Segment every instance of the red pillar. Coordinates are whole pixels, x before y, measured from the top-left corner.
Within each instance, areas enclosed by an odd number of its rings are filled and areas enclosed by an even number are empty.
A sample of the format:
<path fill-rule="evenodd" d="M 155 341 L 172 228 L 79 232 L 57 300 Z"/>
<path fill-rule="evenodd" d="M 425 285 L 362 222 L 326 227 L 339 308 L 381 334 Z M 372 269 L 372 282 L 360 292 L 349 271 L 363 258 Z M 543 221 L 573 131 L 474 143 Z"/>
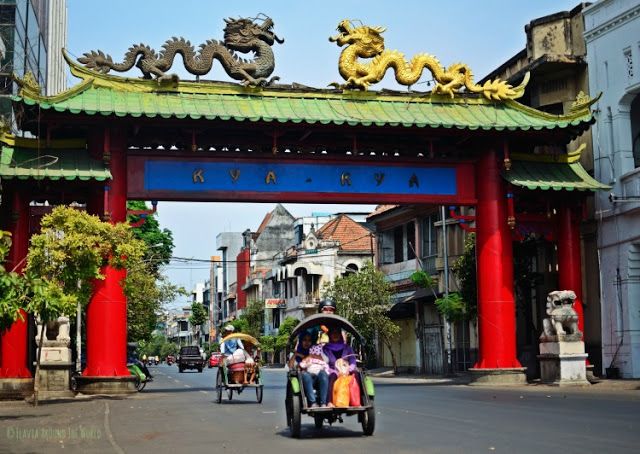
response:
<path fill-rule="evenodd" d="M 0 347 L 0 378 L 29 378 L 33 376 L 27 366 L 28 350 L 28 341 L 27 337 L 28 329 L 26 312 L 22 311 L 23 320 L 16 320 L 8 330 L 1 334 Z M 29 198 L 17 190 L 13 193 L 12 206 L 14 220 L 11 231 L 12 235 L 12 245 L 7 266 L 11 270 L 21 272 L 25 265 L 25 258 L 28 252 L 29 230 Z"/>
<path fill-rule="evenodd" d="M 511 234 L 507 222 L 506 195 L 502 178 L 499 171 L 497 155 L 495 151 L 491 150 L 482 156 L 476 167 L 477 174 L 476 244 L 477 264 L 479 351 L 478 361 L 474 367 L 479 369 L 516 368 L 521 367 L 516 355 L 515 305 L 513 286 L 513 259 Z"/>
<path fill-rule="evenodd" d="M 126 276 L 126 270 L 118 270 L 106 265 L 102 270 L 105 279 L 96 281 L 94 285 L 94 292 L 87 309 L 87 365 L 82 375 L 89 376 L 129 376 L 130 374 L 126 366 L 127 316 L 126 298 L 122 286 L 122 281 Z M 110 214 L 111 223 L 126 222 L 126 203 L 127 181 L 126 156 L 125 141 L 123 136 L 110 137 L 109 130 L 105 131 L 103 147 L 105 152 L 110 154 L 110 168 L 112 179 L 106 200 L 105 211 Z"/>
<path fill-rule="evenodd" d="M 574 307 L 579 316 L 578 324 L 580 331 L 584 332 L 584 314 L 582 300 L 581 255 L 579 225 L 578 220 L 570 206 L 564 205 L 559 208 L 558 225 L 558 256 L 559 290 L 573 290 L 576 295 Z"/>

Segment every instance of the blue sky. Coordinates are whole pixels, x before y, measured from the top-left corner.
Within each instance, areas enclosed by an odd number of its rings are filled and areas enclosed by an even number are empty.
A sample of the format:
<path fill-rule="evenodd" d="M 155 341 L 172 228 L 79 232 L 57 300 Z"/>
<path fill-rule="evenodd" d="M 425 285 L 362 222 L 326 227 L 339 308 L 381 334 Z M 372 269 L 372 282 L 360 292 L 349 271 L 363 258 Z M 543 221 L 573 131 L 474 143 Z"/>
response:
<path fill-rule="evenodd" d="M 358 20 L 367 25 L 386 27 L 385 37 L 386 49 L 398 49 L 409 58 L 416 53 L 425 52 L 434 55 L 446 66 L 460 61 L 468 64 L 478 80 L 525 47 L 526 39 L 524 27 L 533 19 L 574 8 L 580 2 L 561 0 L 537 0 L 511 1 L 501 0 L 438 2 L 430 0 L 398 1 L 327 0 L 318 2 L 272 0 L 267 2 L 250 0 L 225 2 L 210 0 L 153 1 L 111 0 L 104 2 L 85 0 L 68 0 L 68 51 L 77 58 L 87 51 L 101 49 L 119 62 L 131 44 L 142 42 L 157 50 L 171 36 L 183 36 L 196 46 L 208 39 L 222 39 L 223 19 L 229 17 L 254 17 L 261 12 L 273 18 L 275 33 L 286 41 L 282 45 L 274 44 L 276 67 L 273 75 L 279 75 L 283 84 L 295 82 L 314 87 L 324 87 L 331 82 L 340 81 L 337 63 L 341 48 L 327 40 L 342 19 Z M 175 243 L 174 256 L 206 259 L 215 253 L 215 237 L 219 232 L 255 230 L 266 213 L 273 208 L 273 204 L 193 203 L 174 203 L 162 202 L 157 206 L 162 227 L 173 230 Z M 190 265 L 171 264 L 165 271 L 174 283 L 190 288 L 208 278 L 208 266 L 195 263 Z M 308 215 L 314 211 L 370 211 L 373 206 L 284 204 L 294 216 Z M 215 64 L 213 70 L 202 79 L 230 80 L 219 65 Z M 387 78 L 373 89 L 387 88 L 402 89 L 388 72 Z M 186 79 L 193 77 L 185 74 L 178 60 L 172 69 Z"/>

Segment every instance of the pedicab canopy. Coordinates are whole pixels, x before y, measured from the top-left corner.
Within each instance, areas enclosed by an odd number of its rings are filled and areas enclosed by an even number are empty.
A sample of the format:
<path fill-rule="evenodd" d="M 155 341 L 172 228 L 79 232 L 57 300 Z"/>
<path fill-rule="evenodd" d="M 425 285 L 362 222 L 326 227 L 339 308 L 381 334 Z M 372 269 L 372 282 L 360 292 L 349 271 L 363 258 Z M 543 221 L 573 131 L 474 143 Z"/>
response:
<path fill-rule="evenodd" d="M 222 339 L 222 342 L 233 339 L 238 339 L 244 341 L 246 341 L 256 346 L 260 346 L 260 344 L 258 340 L 251 336 L 247 334 L 243 333 L 232 333 Z"/>
<path fill-rule="evenodd" d="M 362 336 L 350 322 L 344 318 L 336 315 L 330 314 L 323 313 L 319 314 L 315 314 L 304 319 L 294 328 L 289 338 L 289 344 L 292 344 L 300 333 L 304 330 L 320 325 L 337 326 L 354 336 L 360 343 L 364 343 L 364 339 Z"/>

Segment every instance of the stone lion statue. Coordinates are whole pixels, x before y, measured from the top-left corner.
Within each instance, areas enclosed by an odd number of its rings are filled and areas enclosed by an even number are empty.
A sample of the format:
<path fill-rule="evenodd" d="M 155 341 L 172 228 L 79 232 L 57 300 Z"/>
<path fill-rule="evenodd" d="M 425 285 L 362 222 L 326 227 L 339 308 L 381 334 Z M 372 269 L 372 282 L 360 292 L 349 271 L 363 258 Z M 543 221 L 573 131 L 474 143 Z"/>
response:
<path fill-rule="evenodd" d="M 66 343 L 70 342 L 70 331 L 69 318 L 65 316 L 61 316 L 56 320 L 47 322 L 44 327 L 45 330 L 43 338 L 45 346 L 53 342 L 59 342 Z M 40 317 L 36 315 L 36 325 L 37 329 L 36 338 L 36 343 L 39 343 L 41 334 L 42 326 Z"/>
<path fill-rule="evenodd" d="M 550 292 L 547 297 L 546 310 L 548 317 L 543 320 L 543 335 L 540 337 L 545 337 L 563 335 L 574 335 L 581 338 L 582 333 L 578 327 L 578 315 L 573 307 L 576 297 L 574 291 L 568 290 Z"/>

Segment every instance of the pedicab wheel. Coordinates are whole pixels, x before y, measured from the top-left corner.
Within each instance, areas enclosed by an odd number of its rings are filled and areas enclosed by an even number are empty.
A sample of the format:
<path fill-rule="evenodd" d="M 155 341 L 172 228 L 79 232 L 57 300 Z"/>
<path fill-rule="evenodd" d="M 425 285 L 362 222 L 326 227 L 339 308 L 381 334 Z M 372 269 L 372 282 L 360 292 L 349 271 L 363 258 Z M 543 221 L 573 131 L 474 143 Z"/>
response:
<path fill-rule="evenodd" d="M 317 429 L 322 429 L 323 425 L 324 419 L 321 415 L 314 415 L 314 421 L 316 430 Z"/>
<path fill-rule="evenodd" d="M 262 385 L 258 385 L 260 386 L 256 387 L 256 398 L 258 403 L 262 403 L 263 397 L 263 387 Z"/>
<path fill-rule="evenodd" d="M 362 423 L 362 427 L 364 435 L 369 436 L 373 435 L 375 427 L 375 408 L 370 408 L 363 412 L 361 421 Z"/>
<path fill-rule="evenodd" d="M 76 391 L 78 390 L 78 382 L 77 378 L 78 374 L 75 373 L 71 376 L 70 381 L 70 389 L 75 392 Z"/>
<path fill-rule="evenodd" d="M 291 395 L 291 423 L 290 427 L 292 438 L 299 438 L 301 430 L 301 400 L 299 395 Z"/>
<path fill-rule="evenodd" d="M 138 392 L 142 391 L 145 387 L 146 385 L 146 381 L 141 380 L 139 377 L 136 380 L 136 388 Z"/>
<path fill-rule="evenodd" d="M 228 400 L 230 400 L 231 401 L 233 397 L 233 389 L 231 388 L 227 388 L 227 394 Z"/>
<path fill-rule="evenodd" d="M 140 377 L 136 375 L 135 377 L 134 384 L 136 390 L 139 391 L 140 391 L 140 387 L 141 383 Z"/>
<path fill-rule="evenodd" d="M 216 401 L 219 405 L 220 404 L 222 400 L 222 395 L 223 381 L 222 370 L 223 369 L 219 368 L 217 373 L 216 384 L 216 392 L 217 390 Z"/>

